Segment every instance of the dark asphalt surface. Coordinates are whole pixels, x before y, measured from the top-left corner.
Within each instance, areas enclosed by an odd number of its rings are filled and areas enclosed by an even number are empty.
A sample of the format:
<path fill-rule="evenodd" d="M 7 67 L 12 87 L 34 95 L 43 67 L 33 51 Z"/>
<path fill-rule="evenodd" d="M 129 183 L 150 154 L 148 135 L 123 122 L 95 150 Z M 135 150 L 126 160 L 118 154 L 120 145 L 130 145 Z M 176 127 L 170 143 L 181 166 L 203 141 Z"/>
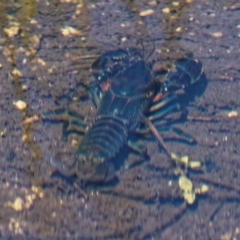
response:
<path fill-rule="evenodd" d="M 209 0 L 172 2 L 168 1 L 77 1 L 73 3 L 66 1 L 40 1 L 36 4 L 26 0 L 19 3 L 5 2 L 1 3 L 0 62 L 0 133 L 0 190 L 0 239 L 179 239 L 223 239 L 240 239 L 240 186 L 240 154 L 239 150 L 240 138 L 239 118 L 240 110 L 240 47 L 240 6 L 238 1 Z M 188 176 L 196 187 L 204 183 L 208 185 L 209 191 L 203 196 L 198 196 L 194 204 L 190 205 L 185 203 L 178 185 L 178 177 L 174 172 L 174 166 L 159 146 L 156 140 L 145 141 L 150 159 L 144 163 L 130 169 L 121 168 L 117 174 L 120 182 L 115 186 L 90 186 L 82 189 L 73 179 L 64 178 L 52 173 L 53 169 L 49 162 L 51 157 L 60 151 L 76 151 L 75 141 L 80 139 L 71 136 L 66 143 L 62 139 L 62 125 L 38 122 L 23 126 L 23 119 L 61 107 L 70 107 L 85 116 L 94 117 L 96 111 L 90 101 L 76 101 L 80 90 L 76 90 L 79 83 L 88 83 L 92 78 L 89 70 L 93 61 L 103 52 L 121 47 L 141 47 L 141 41 L 146 52 L 151 51 L 154 42 L 156 49 L 149 61 L 157 60 L 160 65 L 168 64 L 188 53 L 193 53 L 195 58 L 202 62 L 209 84 L 203 95 L 187 107 L 189 119 L 194 118 L 176 126 L 196 139 L 197 144 L 193 146 L 173 141 L 167 141 L 168 149 L 180 156 L 187 155 L 192 160 L 199 160 L 205 169 L 204 173 L 189 171 Z M 20 111 L 12 102 L 23 100 L 28 106 Z M 131 153 L 124 162 L 130 162 L 136 157 Z M 237 112 L 239 116 L 229 117 L 230 112 Z M 153 12 L 143 12 L 149 9 Z"/>

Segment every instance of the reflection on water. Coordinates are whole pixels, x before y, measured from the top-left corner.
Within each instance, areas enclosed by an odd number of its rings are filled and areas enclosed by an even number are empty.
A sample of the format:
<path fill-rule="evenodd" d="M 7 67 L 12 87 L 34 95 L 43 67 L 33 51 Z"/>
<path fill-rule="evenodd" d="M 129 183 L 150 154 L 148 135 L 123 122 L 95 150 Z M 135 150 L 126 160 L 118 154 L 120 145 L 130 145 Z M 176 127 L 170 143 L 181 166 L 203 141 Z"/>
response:
<path fill-rule="evenodd" d="M 9 77 L 13 84 L 12 84 L 15 95 L 16 98 L 21 100 L 26 101 L 21 82 L 19 77 L 22 76 L 18 70 L 17 56 L 17 52 L 20 47 L 25 48 L 28 52 L 30 49 L 29 41 L 30 43 L 31 34 L 29 31 L 29 21 L 35 16 L 36 12 L 36 1 L 32 0 L 24 0 L 17 3 L 3 0 L 0 4 L 0 19 L 4 36 L 1 40 L 5 50 L 5 54 L 8 60 L 10 71 L 10 75 Z M 36 159 L 39 159 L 41 156 L 40 150 L 38 148 L 33 142 L 31 138 L 32 126 L 28 125 L 23 127 L 23 135 L 24 141 L 28 144 Z M 27 116 L 32 115 L 28 106 L 22 112 L 22 120 Z M 31 55 L 35 55 L 32 52 Z"/>
<path fill-rule="evenodd" d="M 178 43 L 182 36 L 183 30 L 186 26 L 184 26 L 186 15 L 187 11 L 191 8 L 192 1 L 187 1 L 183 0 L 179 1 L 165 1 L 161 1 L 162 6 L 161 11 L 163 12 L 152 13 L 161 15 L 161 21 L 157 21 L 156 25 L 159 25 L 157 29 L 159 32 L 157 33 L 160 38 L 164 39 L 163 47 L 165 48 L 167 54 L 171 52 L 174 53 L 179 46 Z M 145 40 L 148 39 L 154 41 L 153 32 L 150 31 L 151 25 L 153 23 L 150 18 L 146 18 L 145 15 L 147 16 L 147 10 L 141 11 L 137 9 L 142 9 L 141 4 L 137 1 L 133 1 L 135 2 L 128 3 L 129 8 L 134 10 L 136 18 L 136 22 L 137 22 L 139 26 L 144 26 L 141 30 L 136 31 L 139 37 L 141 37 Z M 152 9 L 157 5 L 157 1 L 149 1 L 149 8 L 148 10 Z M 184 56 L 178 55 L 176 59 Z M 146 33 L 147 29 L 149 29 L 147 35 Z M 123 1 L 127 4 L 128 1 Z"/>

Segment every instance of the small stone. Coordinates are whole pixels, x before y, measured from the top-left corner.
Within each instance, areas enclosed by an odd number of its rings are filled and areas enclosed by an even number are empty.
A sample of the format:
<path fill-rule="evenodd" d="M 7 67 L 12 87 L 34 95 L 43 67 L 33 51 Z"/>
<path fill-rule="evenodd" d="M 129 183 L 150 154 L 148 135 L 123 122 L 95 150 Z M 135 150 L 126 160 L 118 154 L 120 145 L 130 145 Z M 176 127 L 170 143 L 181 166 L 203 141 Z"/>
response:
<path fill-rule="evenodd" d="M 223 36 L 222 32 L 214 32 L 209 34 L 211 35 L 211 36 L 215 38 L 219 38 L 223 37 Z"/>
<path fill-rule="evenodd" d="M 189 161 L 189 157 L 187 156 L 183 156 L 180 158 L 180 162 L 184 164 L 185 165 L 187 165 Z"/>
<path fill-rule="evenodd" d="M 5 127 L 4 130 L 0 131 L 0 136 L 2 137 L 6 135 L 7 129 Z"/>
<path fill-rule="evenodd" d="M 13 218 L 10 218 L 10 223 L 9 221 L 8 227 L 9 231 L 11 231 L 16 235 L 23 235 L 23 228 L 22 230 L 21 225 L 19 221 Z"/>
<path fill-rule="evenodd" d="M 23 142 L 25 142 L 29 139 L 27 134 L 23 134 L 22 139 Z"/>
<path fill-rule="evenodd" d="M 181 176 L 179 179 L 179 185 L 180 189 L 184 191 L 185 192 L 192 192 L 193 186 L 193 185 L 190 179 L 189 179 L 185 176 Z"/>
<path fill-rule="evenodd" d="M 238 116 L 238 112 L 236 111 L 232 111 L 228 113 L 228 117 L 231 118 L 237 117 Z"/>
<path fill-rule="evenodd" d="M 11 56 L 11 51 L 8 47 L 4 47 L 3 50 L 3 52 L 4 56 L 8 57 Z"/>
<path fill-rule="evenodd" d="M 201 193 L 203 194 L 208 192 L 209 191 L 209 187 L 206 185 L 202 185 L 201 188 Z"/>
<path fill-rule="evenodd" d="M 31 189 L 34 193 L 38 193 L 39 191 L 38 187 L 37 187 L 33 185 L 32 185 Z"/>
<path fill-rule="evenodd" d="M 148 10 L 145 10 L 139 13 L 141 14 L 138 14 L 142 17 L 148 16 L 154 13 L 155 12 L 151 9 L 146 9 Z"/>
<path fill-rule="evenodd" d="M 20 197 L 17 197 L 14 202 L 15 203 L 8 203 L 8 205 L 14 209 L 16 211 L 22 211 L 24 202 L 23 201 Z"/>
<path fill-rule="evenodd" d="M 4 28 L 4 31 L 8 36 L 9 37 L 11 38 L 17 35 L 18 34 L 20 29 L 19 26 L 12 26 L 9 28 Z"/>
<path fill-rule="evenodd" d="M 71 145 L 75 147 L 76 146 L 80 143 L 75 139 L 72 139 L 71 144 Z"/>
<path fill-rule="evenodd" d="M 174 30 L 177 32 L 181 32 L 181 27 L 179 27 Z"/>
<path fill-rule="evenodd" d="M 41 58 L 37 58 L 37 61 L 40 65 L 45 66 L 46 66 L 46 62 L 42 59 Z"/>
<path fill-rule="evenodd" d="M 191 205 L 192 204 L 194 203 L 196 197 L 195 193 L 191 192 L 185 192 L 184 191 L 183 196 L 187 203 Z"/>
<path fill-rule="evenodd" d="M 39 198 L 43 198 L 44 197 L 44 193 L 42 192 L 39 193 Z"/>
<path fill-rule="evenodd" d="M 72 27 L 68 26 L 67 26 L 61 29 L 61 31 L 62 35 L 67 36 L 77 35 L 81 35 L 81 32 L 78 30 Z"/>
<path fill-rule="evenodd" d="M 32 204 L 33 206 L 33 201 L 34 201 L 36 197 L 35 193 L 34 195 L 32 194 L 28 195 L 24 198 L 26 199 L 25 208 L 27 209 L 31 208 Z"/>
<path fill-rule="evenodd" d="M 192 161 L 189 163 L 189 167 L 192 169 L 196 169 L 201 167 L 201 162 L 197 161 Z"/>
<path fill-rule="evenodd" d="M 174 153 L 171 153 L 171 159 L 175 161 L 179 161 L 179 160 L 178 156 Z"/>
<path fill-rule="evenodd" d="M 231 240 L 232 238 L 232 233 L 230 232 L 228 232 L 220 236 L 220 240 Z"/>
<path fill-rule="evenodd" d="M 177 7 L 178 5 L 179 7 L 179 2 L 172 2 L 172 5 Z"/>
<path fill-rule="evenodd" d="M 166 14 L 170 13 L 170 8 L 165 8 L 161 10 L 163 11 L 162 12 Z"/>
<path fill-rule="evenodd" d="M 76 15 L 80 15 L 81 14 L 81 10 L 79 9 L 77 9 L 75 13 Z"/>
<path fill-rule="evenodd" d="M 50 68 L 47 70 L 49 74 L 52 74 L 53 72 L 53 68 Z"/>
<path fill-rule="evenodd" d="M 157 2 L 154 0 L 152 0 L 148 2 L 148 5 L 152 6 L 156 6 Z"/>
<path fill-rule="evenodd" d="M 120 41 L 124 42 L 128 39 L 125 37 L 124 37 L 120 39 L 122 40 Z"/>
<path fill-rule="evenodd" d="M 195 188 L 194 191 L 195 194 L 201 194 L 201 189 L 199 188 Z"/>
<path fill-rule="evenodd" d="M 32 48 L 35 49 L 39 48 L 40 43 L 40 39 L 41 37 L 37 35 L 34 35 L 30 37 L 29 40 Z"/>
<path fill-rule="evenodd" d="M 20 110 L 24 110 L 25 109 L 27 105 L 24 101 L 20 100 L 16 101 L 14 101 L 13 104 L 16 108 Z"/>
<path fill-rule="evenodd" d="M 33 18 L 33 19 L 30 20 L 30 24 L 37 24 L 37 20 Z"/>
<path fill-rule="evenodd" d="M 22 73 L 20 72 L 21 71 L 15 68 L 12 72 L 12 75 L 18 77 L 22 77 Z"/>

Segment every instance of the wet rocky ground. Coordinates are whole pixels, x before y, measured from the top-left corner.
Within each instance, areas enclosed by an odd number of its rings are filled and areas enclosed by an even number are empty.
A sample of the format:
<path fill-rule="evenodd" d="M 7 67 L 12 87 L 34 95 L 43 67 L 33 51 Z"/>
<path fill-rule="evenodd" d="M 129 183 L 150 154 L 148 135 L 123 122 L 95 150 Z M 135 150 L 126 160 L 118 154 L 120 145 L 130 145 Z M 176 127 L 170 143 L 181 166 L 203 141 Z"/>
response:
<path fill-rule="evenodd" d="M 239 5 L 238 1 L 203 0 L 199 1 L 71 1 L 63 1 L 13 2 L 5 2 L 1 5 L 0 66 L 0 151 L 1 155 L 0 166 L 0 239 L 205 239 L 240 239 L 240 175 L 239 171 L 240 159 L 239 153 L 240 131 L 239 125 L 240 101 L 240 53 L 239 46 L 240 36 Z M 206 193 L 197 195 L 193 204 L 187 204 L 178 183 L 180 175 L 175 166 L 154 138 L 140 141 L 148 147 L 149 160 L 141 164 L 129 169 L 122 166 L 117 173 L 119 180 L 114 186 L 105 185 L 81 186 L 75 179 L 63 177 L 58 174 L 52 174 L 53 169 L 49 161 L 59 151 L 76 151 L 76 145 L 81 139 L 71 135 L 66 143 L 62 139 L 62 124 L 53 124 L 40 121 L 23 125 L 25 119 L 50 110 L 69 107 L 90 118 L 95 116 L 96 111 L 91 101 L 82 97 L 85 93 L 78 87 L 80 82 L 86 84 L 93 79 L 89 71 L 93 61 L 103 52 L 119 48 L 136 47 L 142 49 L 143 44 L 145 52 L 150 52 L 155 44 L 155 50 L 149 61 L 155 60 L 161 65 L 166 65 L 188 53 L 193 53 L 194 57 L 202 62 L 208 81 L 208 85 L 203 95 L 187 106 L 189 120 L 174 124 L 184 132 L 194 137 L 197 142 L 194 146 L 174 140 L 166 142 L 169 151 L 181 156 L 188 155 L 190 160 L 200 161 L 204 171 L 195 171 L 188 169 L 187 176 L 196 189 L 206 183 L 209 189 Z M 131 153 L 124 156 L 125 165 L 135 159 L 136 155 Z"/>

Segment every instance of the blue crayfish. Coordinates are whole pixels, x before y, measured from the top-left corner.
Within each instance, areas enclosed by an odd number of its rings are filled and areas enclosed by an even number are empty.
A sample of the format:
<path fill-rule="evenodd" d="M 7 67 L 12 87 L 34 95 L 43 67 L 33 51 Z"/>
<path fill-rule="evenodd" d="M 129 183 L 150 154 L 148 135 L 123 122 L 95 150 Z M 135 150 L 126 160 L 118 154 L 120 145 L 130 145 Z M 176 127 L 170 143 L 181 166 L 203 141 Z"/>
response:
<path fill-rule="evenodd" d="M 95 80 L 89 85 L 88 89 L 91 97 L 97 109 L 97 112 L 94 123 L 88 124 L 86 118 L 73 111 L 61 109 L 40 115 L 43 120 L 50 120 L 55 118 L 55 116 L 61 117 L 67 113 L 68 119 L 63 118 L 63 129 L 66 134 L 74 132 L 84 132 L 84 135 L 78 147 L 78 150 L 65 162 L 56 159 L 51 161 L 58 171 L 65 175 L 70 176 L 75 175 L 82 180 L 88 182 L 106 182 L 112 180 L 115 175 L 116 169 L 114 165 L 114 159 L 124 145 L 128 145 L 132 149 L 136 151 L 141 155 L 146 156 L 146 148 L 137 144 L 133 143 L 132 135 L 137 132 L 140 133 L 143 128 L 148 129 L 158 138 L 160 138 L 154 125 L 154 121 L 161 121 L 163 116 L 173 111 L 179 110 L 179 105 L 180 97 L 186 95 L 191 87 L 201 80 L 205 79 L 201 63 L 195 60 L 191 57 L 186 57 L 175 62 L 174 67 L 165 73 L 164 81 L 159 81 L 159 75 L 162 75 L 163 71 L 153 72 L 151 63 L 147 63 L 144 58 L 138 50 L 134 48 L 120 49 L 108 52 L 100 56 L 92 65 L 92 73 Z M 163 141 L 159 140 L 166 150 Z"/>

